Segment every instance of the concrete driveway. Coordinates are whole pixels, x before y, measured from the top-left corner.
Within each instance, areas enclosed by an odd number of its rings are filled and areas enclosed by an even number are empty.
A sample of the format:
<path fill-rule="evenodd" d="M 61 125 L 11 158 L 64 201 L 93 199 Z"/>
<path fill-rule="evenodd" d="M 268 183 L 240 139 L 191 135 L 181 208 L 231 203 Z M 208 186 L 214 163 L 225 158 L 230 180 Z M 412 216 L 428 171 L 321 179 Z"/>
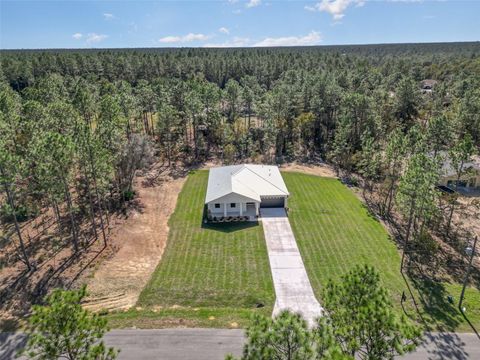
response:
<path fill-rule="evenodd" d="M 276 296 L 276 300 L 273 312 L 273 316 L 286 309 L 301 314 L 308 321 L 310 325 L 313 325 L 316 318 L 320 317 L 323 310 L 315 296 L 308 277 L 293 233 L 284 208 L 261 208 L 261 218 L 266 241 Z"/>

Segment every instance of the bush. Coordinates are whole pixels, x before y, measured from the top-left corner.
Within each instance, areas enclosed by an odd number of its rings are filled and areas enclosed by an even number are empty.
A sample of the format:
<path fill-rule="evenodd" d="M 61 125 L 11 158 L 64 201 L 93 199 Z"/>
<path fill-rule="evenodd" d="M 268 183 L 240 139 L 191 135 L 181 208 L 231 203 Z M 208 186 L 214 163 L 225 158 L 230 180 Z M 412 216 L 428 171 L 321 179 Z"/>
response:
<path fill-rule="evenodd" d="M 435 265 L 436 261 L 436 256 L 439 250 L 439 246 L 438 244 L 427 231 L 424 230 L 417 236 L 412 240 L 411 249 L 412 247 L 412 258 L 423 264 L 428 264 Z"/>
<path fill-rule="evenodd" d="M 35 209 L 30 209 L 26 206 L 22 205 L 18 205 L 15 210 L 15 214 L 18 222 L 23 222 L 37 215 L 39 210 Z M 12 207 L 8 204 L 4 204 L 0 209 L 0 217 L 6 222 L 14 222 L 14 213 Z"/>
<path fill-rule="evenodd" d="M 123 197 L 124 201 L 130 201 L 134 198 L 136 194 L 135 191 L 131 190 L 127 190 L 123 192 Z"/>

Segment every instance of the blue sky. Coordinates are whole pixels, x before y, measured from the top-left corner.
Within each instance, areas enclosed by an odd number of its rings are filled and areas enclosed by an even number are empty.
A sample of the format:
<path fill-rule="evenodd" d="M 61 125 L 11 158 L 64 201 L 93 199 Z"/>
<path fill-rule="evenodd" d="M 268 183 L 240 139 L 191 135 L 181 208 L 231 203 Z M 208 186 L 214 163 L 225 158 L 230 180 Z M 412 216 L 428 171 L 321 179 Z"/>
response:
<path fill-rule="evenodd" d="M 100 1 L 86 0 L 80 1 L 60 0 L 52 1 L 0 0 L 0 49 L 21 48 L 166 47 L 316 45 L 383 43 L 416 42 L 480 41 L 480 0 L 334 0 L 296 1 L 280 0 L 143 1 L 109 0 Z"/>

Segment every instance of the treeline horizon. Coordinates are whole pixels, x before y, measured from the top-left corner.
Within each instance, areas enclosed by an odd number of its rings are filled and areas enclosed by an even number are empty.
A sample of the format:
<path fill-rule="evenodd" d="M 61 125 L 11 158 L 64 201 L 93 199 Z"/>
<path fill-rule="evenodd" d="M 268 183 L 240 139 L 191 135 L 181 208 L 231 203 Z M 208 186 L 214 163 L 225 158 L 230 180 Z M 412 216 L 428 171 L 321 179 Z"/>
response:
<path fill-rule="evenodd" d="M 162 46 L 140 47 L 113 47 L 71 48 L 66 47 L 36 48 L 12 48 L 0 49 L 0 52 L 13 52 L 17 51 L 21 52 L 38 51 L 116 51 L 162 51 L 179 50 L 202 49 L 213 50 L 217 49 L 222 50 L 231 50 L 236 49 L 240 50 L 257 49 L 271 49 L 275 50 L 282 49 L 311 49 L 336 50 L 347 49 L 353 51 L 357 51 L 360 49 L 370 47 L 380 47 L 384 49 L 402 46 L 405 51 L 405 47 L 428 47 L 427 51 L 432 51 L 434 47 L 441 46 L 445 52 L 445 46 L 459 47 L 471 46 L 473 51 L 477 52 L 480 45 L 480 41 L 439 41 L 437 42 L 414 42 L 370 43 L 348 44 L 309 45 L 291 46 L 265 46 L 261 47 L 237 46 L 228 47 L 220 46 L 215 47 L 189 46 L 174 47 Z"/>

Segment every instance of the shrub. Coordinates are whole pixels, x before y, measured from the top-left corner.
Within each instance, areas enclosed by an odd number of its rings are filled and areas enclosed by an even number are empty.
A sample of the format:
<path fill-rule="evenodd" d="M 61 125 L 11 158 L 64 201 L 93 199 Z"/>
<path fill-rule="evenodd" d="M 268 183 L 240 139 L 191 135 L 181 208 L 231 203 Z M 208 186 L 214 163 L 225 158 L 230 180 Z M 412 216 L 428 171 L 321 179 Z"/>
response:
<path fill-rule="evenodd" d="M 127 190 L 123 192 L 123 199 L 126 201 L 130 201 L 134 198 L 136 194 L 135 191 L 131 190 Z"/>
<path fill-rule="evenodd" d="M 27 220 L 32 217 L 36 216 L 38 213 L 38 209 L 34 208 L 29 209 L 26 205 L 18 205 L 15 210 L 15 214 L 18 222 L 22 222 Z M 12 207 L 8 204 L 4 204 L 0 209 L 0 215 L 4 222 L 14 222 L 14 213 Z"/>

